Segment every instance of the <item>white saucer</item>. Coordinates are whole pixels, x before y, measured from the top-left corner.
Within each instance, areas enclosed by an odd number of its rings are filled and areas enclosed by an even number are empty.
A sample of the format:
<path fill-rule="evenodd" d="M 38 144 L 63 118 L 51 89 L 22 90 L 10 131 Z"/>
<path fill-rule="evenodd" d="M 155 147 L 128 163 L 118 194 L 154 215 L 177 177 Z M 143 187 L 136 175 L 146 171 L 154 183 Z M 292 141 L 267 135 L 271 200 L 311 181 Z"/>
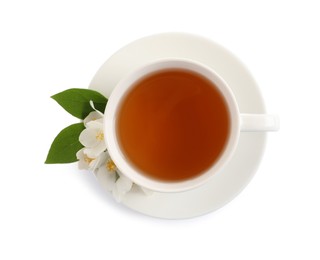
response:
<path fill-rule="evenodd" d="M 89 88 L 96 90 L 108 97 L 119 80 L 129 72 L 137 67 L 156 59 L 172 57 L 193 59 L 213 68 L 231 87 L 236 97 L 241 113 L 265 113 L 264 103 L 259 90 L 253 78 L 244 65 L 232 54 L 227 50 L 213 42 L 204 38 L 192 35 L 179 33 L 166 33 L 143 38 L 133 42 L 121 49 L 105 62 L 93 78 Z M 124 200 L 123 204 L 136 211 L 150 216 L 169 219 L 179 219 L 195 217 L 218 209 L 236 197 L 249 182 L 255 173 L 263 155 L 266 141 L 266 134 L 262 132 L 257 133 L 241 133 L 239 144 L 231 161 L 220 174 L 213 177 L 211 181 L 197 189 L 180 193 L 155 193 L 151 196 L 147 196 L 139 192 L 130 192 Z"/>

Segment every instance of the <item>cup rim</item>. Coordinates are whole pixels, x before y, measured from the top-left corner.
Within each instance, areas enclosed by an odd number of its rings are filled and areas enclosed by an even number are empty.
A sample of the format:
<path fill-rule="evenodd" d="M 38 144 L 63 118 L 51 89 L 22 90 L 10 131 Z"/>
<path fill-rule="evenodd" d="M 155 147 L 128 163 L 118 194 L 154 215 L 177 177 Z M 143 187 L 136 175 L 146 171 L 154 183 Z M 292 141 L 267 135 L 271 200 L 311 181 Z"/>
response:
<path fill-rule="evenodd" d="M 231 89 L 223 79 L 212 69 L 205 65 L 191 59 L 171 58 L 163 58 L 143 65 L 128 73 L 115 87 L 108 100 L 104 115 L 104 126 L 105 140 L 109 154 L 120 172 L 131 180 L 136 184 L 154 191 L 163 192 L 177 192 L 186 191 L 201 186 L 215 175 L 219 173 L 231 158 L 236 148 L 240 133 L 240 112 L 234 95 Z M 220 91 L 224 98 L 229 111 L 230 121 L 230 131 L 228 140 L 226 145 L 218 160 L 208 169 L 194 178 L 181 181 L 163 181 L 151 178 L 142 173 L 127 161 L 124 154 L 122 153 L 120 145 L 117 139 L 116 127 L 117 115 L 122 102 L 126 95 L 139 80 L 143 77 L 154 72 L 166 69 L 177 69 L 175 68 L 190 70 L 199 74 L 205 77 L 214 83 Z"/>

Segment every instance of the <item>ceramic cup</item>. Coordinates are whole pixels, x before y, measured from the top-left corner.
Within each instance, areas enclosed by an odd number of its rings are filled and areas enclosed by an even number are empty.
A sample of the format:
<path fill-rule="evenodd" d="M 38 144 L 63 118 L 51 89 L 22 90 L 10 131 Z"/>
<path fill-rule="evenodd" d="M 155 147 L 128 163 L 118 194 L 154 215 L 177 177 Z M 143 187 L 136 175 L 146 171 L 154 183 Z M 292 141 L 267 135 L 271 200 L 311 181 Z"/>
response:
<path fill-rule="evenodd" d="M 197 187 L 205 183 L 214 175 L 219 173 L 222 169 L 230 160 L 238 144 L 240 132 L 245 131 L 249 132 L 264 131 L 276 131 L 279 127 L 279 121 L 277 116 L 265 114 L 240 114 L 237 102 L 232 91 L 225 81 L 214 71 L 210 68 L 196 61 L 184 59 L 169 58 L 154 61 L 139 68 L 133 71 L 123 78 L 116 86 L 109 98 L 104 117 L 104 124 L 105 138 L 108 151 L 115 164 L 121 172 L 135 183 L 151 190 L 162 192 L 177 192 L 189 190 Z M 121 149 L 117 135 L 116 123 L 119 110 L 123 99 L 135 84 L 139 80 L 149 74 L 166 69 L 182 69 L 195 72 L 203 76 L 212 82 L 220 91 L 224 97 L 229 110 L 230 120 L 230 131 L 227 143 L 221 156 L 211 167 L 201 174 L 194 178 L 177 182 L 168 182 L 154 179 L 145 175 L 141 172 L 128 161 Z"/>

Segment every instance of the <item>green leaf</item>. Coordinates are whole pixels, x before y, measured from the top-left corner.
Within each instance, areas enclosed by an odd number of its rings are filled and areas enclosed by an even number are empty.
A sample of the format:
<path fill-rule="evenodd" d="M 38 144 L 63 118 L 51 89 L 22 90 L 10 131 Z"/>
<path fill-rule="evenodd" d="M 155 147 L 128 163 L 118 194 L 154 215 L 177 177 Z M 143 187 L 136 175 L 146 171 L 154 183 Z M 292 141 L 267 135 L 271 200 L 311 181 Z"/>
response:
<path fill-rule="evenodd" d="M 83 146 L 79 140 L 79 136 L 81 132 L 85 129 L 84 123 L 78 123 L 69 126 L 62 130 L 57 136 L 54 140 L 51 146 L 45 162 L 46 164 L 65 163 L 69 163 L 77 161 L 76 154 Z"/>
<path fill-rule="evenodd" d="M 104 113 L 104 112 L 108 99 L 98 92 L 88 89 L 83 89 L 73 88 L 64 91 L 52 96 L 52 98 L 58 102 L 64 109 L 72 115 L 80 119 L 84 119 L 90 112 L 94 110 L 90 104 L 90 100 L 94 103 L 94 107 L 101 112 Z"/>

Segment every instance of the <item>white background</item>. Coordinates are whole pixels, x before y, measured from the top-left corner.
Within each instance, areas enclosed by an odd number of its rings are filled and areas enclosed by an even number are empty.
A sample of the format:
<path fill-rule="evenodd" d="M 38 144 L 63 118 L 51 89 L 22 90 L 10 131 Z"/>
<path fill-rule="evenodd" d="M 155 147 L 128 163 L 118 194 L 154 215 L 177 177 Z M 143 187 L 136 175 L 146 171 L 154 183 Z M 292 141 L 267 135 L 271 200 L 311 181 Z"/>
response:
<path fill-rule="evenodd" d="M 320 122 L 320 44 L 319 31 L 320 19 L 318 1 L 229 1 L 180 1 L 176 0 L 146 1 L 65 1 L 13 1 L 0 0 L 0 59 L 1 113 L 0 238 L 0 259 L 220 259 L 320 259 L 320 202 Z M 175 221 L 155 219 L 138 214 L 115 203 L 102 189 L 90 173 L 78 171 L 76 165 L 44 165 L 44 161 L 53 138 L 61 129 L 76 121 L 48 97 L 70 87 L 86 88 L 97 70 L 107 58 L 124 45 L 143 36 L 168 31 L 187 32 L 205 36 L 223 45 L 230 50 L 246 64 L 259 84 L 265 99 L 268 112 L 280 114 L 282 131 L 269 134 L 266 153 L 255 177 L 243 192 L 229 204 L 216 212 L 194 219 Z"/>

